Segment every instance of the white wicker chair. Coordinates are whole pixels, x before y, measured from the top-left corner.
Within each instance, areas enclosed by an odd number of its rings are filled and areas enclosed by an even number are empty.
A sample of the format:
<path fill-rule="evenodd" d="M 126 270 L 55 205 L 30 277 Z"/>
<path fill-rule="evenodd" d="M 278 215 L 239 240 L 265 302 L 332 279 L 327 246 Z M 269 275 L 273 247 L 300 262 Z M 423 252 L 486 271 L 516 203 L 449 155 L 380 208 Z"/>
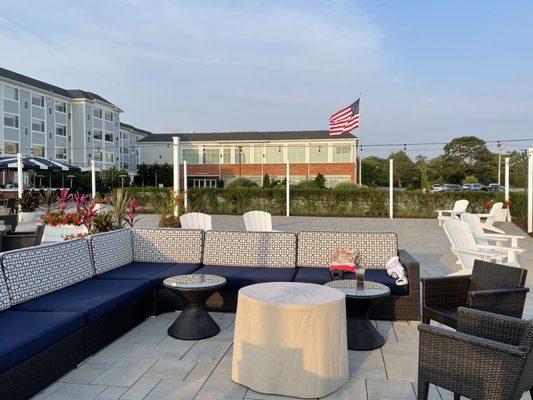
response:
<path fill-rule="evenodd" d="M 250 211 L 243 215 L 245 226 L 247 231 L 273 231 L 272 226 L 272 217 L 270 213 L 262 211 Z"/>
<path fill-rule="evenodd" d="M 187 229 L 201 229 L 205 231 L 212 229 L 212 220 L 211 216 L 203 213 L 192 212 L 194 213 L 187 213 L 180 216 L 181 227 Z"/>
<path fill-rule="evenodd" d="M 457 200 L 454 204 L 453 210 L 435 210 L 438 214 L 437 218 L 439 226 L 442 226 L 443 222 L 447 220 L 452 220 L 450 219 L 458 218 L 462 213 L 466 212 L 467 207 L 470 201 L 462 199 L 464 200 Z"/>
<path fill-rule="evenodd" d="M 482 222 L 483 229 L 487 230 L 501 234 L 505 234 L 506 233 L 502 230 L 493 226 L 494 223 L 498 214 L 503 208 L 503 202 L 498 202 L 493 204 L 488 214 L 475 214 L 480 220 L 483 219 L 486 221 Z"/>
<path fill-rule="evenodd" d="M 481 245 L 477 243 L 467 223 L 458 219 L 444 221 L 444 230 L 452 246 L 451 250 L 458 258 L 459 263 L 464 269 L 468 271 L 472 270 L 475 259 L 520 267 L 516 259 L 516 254 L 523 252 L 523 250 L 514 248 L 499 247 L 490 245 Z"/>

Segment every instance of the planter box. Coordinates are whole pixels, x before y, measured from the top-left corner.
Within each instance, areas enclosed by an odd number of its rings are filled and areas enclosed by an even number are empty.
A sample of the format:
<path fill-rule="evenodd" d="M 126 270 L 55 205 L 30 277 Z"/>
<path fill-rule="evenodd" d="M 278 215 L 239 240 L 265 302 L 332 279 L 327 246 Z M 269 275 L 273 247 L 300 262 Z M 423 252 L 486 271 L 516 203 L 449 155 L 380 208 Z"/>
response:
<path fill-rule="evenodd" d="M 35 222 L 37 218 L 38 213 L 36 212 L 24 212 L 20 211 L 18 214 L 18 221 L 21 222 Z"/>
<path fill-rule="evenodd" d="M 75 235 L 81 233 L 86 233 L 88 229 L 84 226 L 68 225 L 60 225 L 54 227 L 50 225 L 46 225 L 45 228 L 42 240 L 42 242 L 58 242 L 63 241 L 66 235 Z"/>

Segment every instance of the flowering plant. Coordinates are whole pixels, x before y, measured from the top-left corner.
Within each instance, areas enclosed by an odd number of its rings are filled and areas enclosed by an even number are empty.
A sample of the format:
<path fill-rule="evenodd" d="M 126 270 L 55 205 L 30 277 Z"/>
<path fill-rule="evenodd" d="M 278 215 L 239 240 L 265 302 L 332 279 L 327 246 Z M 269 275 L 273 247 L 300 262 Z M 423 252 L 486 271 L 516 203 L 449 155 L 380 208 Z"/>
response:
<path fill-rule="evenodd" d="M 182 227 L 180 222 L 179 217 L 175 217 L 174 215 L 166 215 L 164 216 L 160 216 L 159 221 L 159 227 L 178 228 Z"/>
<path fill-rule="evenodd" d="M 506 201 L 504 201 L 503 209 L 504 208 L 508 208 L 509 210 L 512 206 L 512 201 L 508 200 Z"/>

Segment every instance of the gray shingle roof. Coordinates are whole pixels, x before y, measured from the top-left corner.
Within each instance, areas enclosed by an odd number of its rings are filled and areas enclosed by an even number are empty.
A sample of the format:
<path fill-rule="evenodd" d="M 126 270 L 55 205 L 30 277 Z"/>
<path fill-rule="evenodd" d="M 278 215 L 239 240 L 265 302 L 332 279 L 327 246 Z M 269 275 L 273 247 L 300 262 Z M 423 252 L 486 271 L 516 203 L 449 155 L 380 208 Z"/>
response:
<path fill-rule="evenodd" d="M 12 71 L 0 67 L 0 77 L 1 77 L 27 85 L 31 86 L 56 94 L 69 98 L 76 99 L 80 98 L 92 100 L 98 100 L 106 103 L 114 107 L 116 107 L 113 103 L 94 93 L 77 89 L 73 90 L 68 90 L 38 80 Z"/>
<path fill-rule="evenodd" d="M 131 129 L 136 132 L 139 133 L 146 135 L 151 135 L 152 133 L 146 130 L 141 129 L 134 126 L 126 123 L 120 122 L 120 126 L 126 128 Z"/>
<path fill-rule="evenodd" d="M 264 141 L 295 140 L 346 139 L 353 139 L 357 137 L 351 134 L 340 136 L 329 136 L 329 130 L 315 130 L 311 131 L 280 131 L 258 132 L 251 131 L 249 132 L 224 132 L 202 133 L 153 133 L 140 140 L 140 142 L 172 142 L 172 137 L 179 136 L 181 142 L 206 141 L 255 141 L 253 140 Z"/>

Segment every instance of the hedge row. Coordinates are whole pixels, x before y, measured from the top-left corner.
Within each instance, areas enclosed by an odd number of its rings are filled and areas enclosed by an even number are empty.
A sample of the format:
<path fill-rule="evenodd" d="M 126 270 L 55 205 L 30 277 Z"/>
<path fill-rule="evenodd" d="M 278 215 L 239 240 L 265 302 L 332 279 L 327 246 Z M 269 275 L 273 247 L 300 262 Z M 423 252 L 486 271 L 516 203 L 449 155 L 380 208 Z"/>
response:
<path fill-rule="evenodd" d="M 512 203 L 511 210 L 511 215 L 513 219 L 516 219 L 522 222 L 523 226 L 527 226 L 527 192 L 510 192 L 510 199 Z"/>
<path fill-rule="evenodd" d="M 389 203 L 388 192 L 373 188 L 348 188 L 344 187 L 337 189 L 307 189 L 291 188 L 290 215 L 313 216 L 384 217 L 388 216 Z M 234 214 L 239 215 L 252 210 L 263 210 L 275 215 L 285 215 L 285 187 L 267 189 L 253 187 L 251 188 L 221 188 L 189 189 L 189 210 L 211 214 Z M 486 212 L 485 203 L 489 200 L 503 201 L 503 193 L 476 192 L 424 193 L 420 191 L 396 191 L 394 195 L 394 217 L 436 218 L 435 209 L 451 209 L 455 201 L 459 199 L 466 199 L 470 201 L 469 212 L 480 213 Z M 149 208 L 150 193 L 157 189 L 150 189 L 130 188 L 130 192 L 145 209 Z"/>

